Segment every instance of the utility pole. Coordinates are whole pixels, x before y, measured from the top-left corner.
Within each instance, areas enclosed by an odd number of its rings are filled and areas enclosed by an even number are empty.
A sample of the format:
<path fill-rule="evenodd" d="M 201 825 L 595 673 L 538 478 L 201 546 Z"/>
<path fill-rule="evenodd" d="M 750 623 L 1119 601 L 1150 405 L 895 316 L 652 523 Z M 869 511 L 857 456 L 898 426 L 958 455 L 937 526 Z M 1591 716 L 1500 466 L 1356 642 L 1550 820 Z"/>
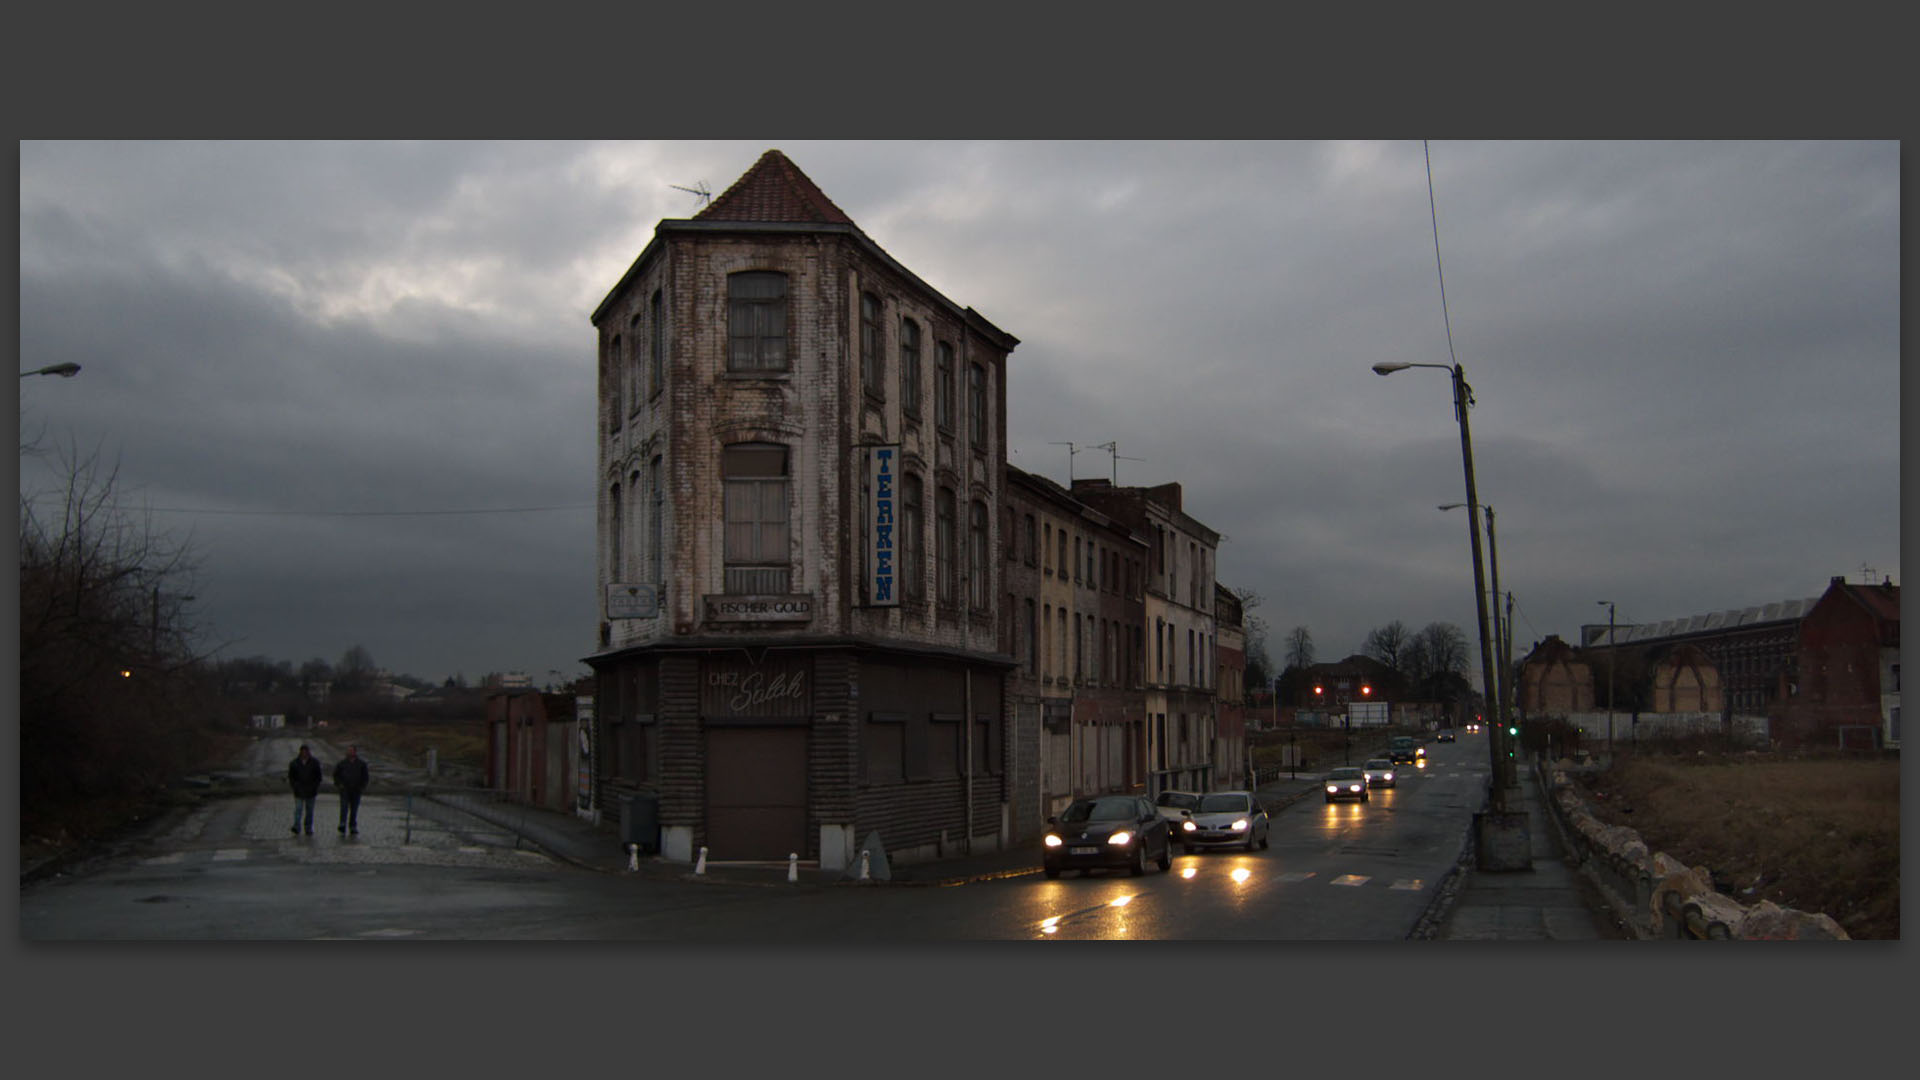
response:
<path fill-rule="evenodd" d="M 1608 607 L 1609 611 L 1608 657 L 1609 663 L 1608 708 L 1608 728 L 1607 751 L 1610 756 L 1613 752 L 1614 708 L 1614 677 L 1615 663 L 1614 650 L 1615 606 L 1612 601 L 1596 601 Z"/>

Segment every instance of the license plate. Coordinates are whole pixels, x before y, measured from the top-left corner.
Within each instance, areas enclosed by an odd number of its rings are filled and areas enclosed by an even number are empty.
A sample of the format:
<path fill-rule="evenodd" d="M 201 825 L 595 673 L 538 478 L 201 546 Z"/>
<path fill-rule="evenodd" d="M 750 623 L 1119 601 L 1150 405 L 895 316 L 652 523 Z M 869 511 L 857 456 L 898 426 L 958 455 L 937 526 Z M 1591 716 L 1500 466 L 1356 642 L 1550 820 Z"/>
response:
<path fill-rule="evenodd" d="M 1099 847 L 1070 847 L 1069 854 L 1078 856 L 1095 855 L 1099 854 Z"/>

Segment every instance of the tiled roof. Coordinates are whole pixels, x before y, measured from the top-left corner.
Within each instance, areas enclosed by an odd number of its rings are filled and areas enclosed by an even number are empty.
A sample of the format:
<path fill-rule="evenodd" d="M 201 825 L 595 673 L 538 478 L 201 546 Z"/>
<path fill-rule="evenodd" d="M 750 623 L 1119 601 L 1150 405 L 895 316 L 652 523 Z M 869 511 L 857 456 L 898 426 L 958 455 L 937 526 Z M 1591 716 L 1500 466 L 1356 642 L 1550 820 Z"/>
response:
<path fill-rule="evenodd" d="M 818 186 L 778 149 L 770 149 L 730 187 L 695 216 L 694 220 L 854 225 L 853 221 L 825 195 Z"/>

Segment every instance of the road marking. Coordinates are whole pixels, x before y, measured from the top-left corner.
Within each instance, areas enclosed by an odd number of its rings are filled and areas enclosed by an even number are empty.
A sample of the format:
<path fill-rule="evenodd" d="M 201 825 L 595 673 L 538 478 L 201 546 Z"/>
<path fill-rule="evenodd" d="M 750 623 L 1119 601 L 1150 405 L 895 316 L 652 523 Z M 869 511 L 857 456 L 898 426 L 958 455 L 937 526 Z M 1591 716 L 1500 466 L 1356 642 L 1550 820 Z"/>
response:
<path fill-rule="evenodd" d="M 1281 883 L 1298 883 L 1316 876 L 1316 872 L 1307 871 L 1309 872 L 1290 872 L 1281 874 L 1278 879 Z"/>
<path fill-rule="evenodd" d="M 143 865 L 168 865 L 181 862 L 184 857 L 184 852 L 176 852 L 155 857 L 143 860 Z"/>
<path fill-rule="evenodd" d="M 416 935 L 422 931 L 413 929 L 391 928 L 380 929 L 360 932 L 357 936 L 362 937 L 396 938 Z"/>
<path fill-rule="evenodd" d="M 1424 883 L 1421 879 L 1398 879 L 1388 887 L 1393 890 L 1418 890 L 1422 888 Z"/>
<path fill-rule="evenodd" d="M 245 861 L 249 856 L 249 849 L 221 849 L 214 852 L 211 861 Z"/>
<path fill-rule="evenodd" d="M 1343 886 L 1358 887 L 1372 879 L 1367 875 L 1346 874 L 1332 880 L 1330 884 Z"/>

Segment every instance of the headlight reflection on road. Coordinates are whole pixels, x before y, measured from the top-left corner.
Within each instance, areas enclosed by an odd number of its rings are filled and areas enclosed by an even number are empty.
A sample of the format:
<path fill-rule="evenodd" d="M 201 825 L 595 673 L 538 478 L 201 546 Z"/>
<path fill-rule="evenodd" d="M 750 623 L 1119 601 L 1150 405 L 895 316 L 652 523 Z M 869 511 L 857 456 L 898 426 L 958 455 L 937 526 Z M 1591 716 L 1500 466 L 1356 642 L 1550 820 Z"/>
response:
<path fill-rule="evenodd" d="M 1238 884 L 1243 884 L 1250 878 L 1251 874 L 1250 870 L 1245 867 L 1238 867 L 1233 870 L 1230 875 L 1233 881 Z"/>
<path fill-rule="evenodd" d="M 1192 880 L 1197 874 L 1197 868 L 1190 866 L 1182 869 L 1180 876 L 1184 879 Z"/>
<path fill-rule="evenodd" d="M 1133 898 L 1131 895 L 1122 895 L 1109 902 L 1109 906 L 1118 908 L 1127 906 Z"/>

